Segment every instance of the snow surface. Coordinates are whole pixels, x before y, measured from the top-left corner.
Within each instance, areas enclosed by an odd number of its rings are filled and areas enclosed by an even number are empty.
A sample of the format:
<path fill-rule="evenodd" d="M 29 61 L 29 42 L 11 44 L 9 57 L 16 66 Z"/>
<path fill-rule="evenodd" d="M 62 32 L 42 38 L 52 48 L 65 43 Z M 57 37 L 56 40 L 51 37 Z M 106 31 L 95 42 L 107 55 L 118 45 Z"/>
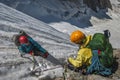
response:
<path fill-rule="evenodd" d="M 26 69 L 32 66 L 32 62 L 26 59 L 21 58 L 18 53 L 19 53 L 17 49 L 13 43 L 11 39 L 13 35 L 18 33 L 21 29 L 25 31 L 44 48 L 54 57 L 58 59 L 62 62 L 63 60 L 67 59 L 69 55 L 73 54 L 77 54 L 78 46 L 70 42 L 69 37 L 70 33 L 75 30 L 78 29 L 82 30 L 86 35 L 91 34 L 93 34 L 97 32 L 103 32 L 103 30 L 108 29 L 110 30 L 111 34 L 110 40 L 114 48 L 120 48 L 120 35 L 119 37 L 120 31 L 120 26 L 119 28 L 120 22 L 120 10 L 119 5 L 120 3 L 116 0 L 111 0 L 113 6 L 113 10 L 102 10 L 97 13 L 94 12 L 89 9 L 88 10 L 87 15 L 81 15 L 84 17 L 71 18 L 72 15 L 75 9 L 71 10 L 70 7 L 66 8 L 64 8 L 61 4 L 61 6 L 58 10 L 58 12 L 61 8 L 61 11 L 68 10 L 71 12 L 70 16 L 65 17 L 66 20 L 60 19 L 58 18 L 60 14 L 58 16 L 57 14 L 54 16 L 45 11 L 43 7 L 41 8 L 37 7 L 37 11 L 39 8 L 41 13 L 42 9 L 43 11 L 39 16 L 39 11 L 34 13 L 34 11 L 31 12 L 30 15 L 33 14 L 32 16 L 32 17 L 16 10 L 15 9 L 22 8 L 21 6 L 25 3 L 21 0 L 21 2 L 23 2 L 23 4 L 18 6 L 19 2 L 18 0 L 16 0 L 15 3 L 16 4 L 10 3 L 14 9 L 9 7 L 1 3 L 0 4 L 0 80 L 37 80 L 38 78 L 39 77 L 35 77 L 28 74 L 30 72 Z M 57 1 L 58 5 L 49 5 L 54 3 L 53 2 L 49 3 L 48 0 L 45 0 L 45 2 L 42 0 L 39 1 L 43 1 L 43 2 L 46 7 L 51 6 L 50 8 L 54 11 L 57 7 L 55 9 L 55 6 L 60 6 L 59 1 L 58 3 Z M 39 57 L 36 57 L 38 62 L 43 63 L 49 64 L 51 68 L 52 65 L 53 66 L 50 62 L 43 59 Z M 30 7 L 30 4 L 27 6 L 30 1 L 31 0 L 25 0 L 27 1 L 26 5 L 23 6 L 25 10 L 24 13 L 29 8 L 25 8 L 25 6 L 29 7 L 33 10 L 33 5 Z M 52 77 L 56 77 L 52 75 L 53 71 L 51 71 L 44 74 L 47 74 L 45 75 L 50 77 L 50 73 Z M 58 69 L 54 71 L 58 71 L 57 70 L 62 72 L 61 68 Z M 56 76 L 59 75 L 57 72 L 55 72 Z M 32 18 L 34 17 L 35 17 L 38 19 Z M 9 0 L 7 1 L 11 1 L 13 0 Z M 4 0 L 0 0 L 3 1 L 4 3 Z M 34 15 L 36 15 L 37 16 L 33 16 Z M 41 17 L 39 18 L 36 17 Z"/>
<path fill-rule="evenodd" d="M 0 2 L 1 2 L 7 5 L 25 13 L 46 23 L 57 30 L 66 34 L 66 33 L 70 35 L 71 32 L 77 29 L 83 30 L 82 31 L 86 34 L 93 34 L 97 32 L 101 32 L 102 33 L 105 29 L 109 29 L 111 32 L 111 36 L 110 40 L 114 48 L 120 48 L 120 45 L 117 43 L 120 43 L 120 40 L 119 42 L 120 36 L 115 34 L 119 34 L 119 30 L 120 30 L 118 25 L 120 24 L 119 19 L 120 15 L 119 6 L 120 2 L 117 0 L 110 0 L 113 7 L 113 9 L 112 11 L 108 9 L 106 10 L 101 10 L 97 13 L 94 12 L 88 8 L 83 4 L 82 0 L 78 0 L 78 3 L 70 2 L 71 1 L 57 0 L 49 0 L 51 1 L 45 0 L 25 0 L 27 1 L 21 0 L 22 1 L 16 0 L 1 0 Z M 78 14 L 77 16 L 77 12 Z M 118 39 L 116 39 L 117 37 Z M 76 18 L 75 16 L 76 15 Z"/>
<path fill-rule="evenodd" d="M 13 35 L 18 33 L 21 30 L 23 30 L 29 34 L 34 40 L 38 41 L 39 45 L 40 43 L 43 48 L 44 48 L 54 57 L 61 60 L 65 59 L 71 54 L 75 54 L 77 51 L 78 47 L 73 44 L 69 41 L 69 35 L 68 35 L 57 30 L 49 26 L 45 23 L 36 19 L 33 18 L 18 11 L 9 7 L 5 6 L 4 4 L 0 3 L 0 65 L 0 79 L 3 80 L 25 80 L 34 80 L 34 77 L 26 76 L 22 76 L 24 75 L 28 75 L 26 74 L 30 71 L 27 71 L 27 68 L 32 67 L 32 62 L 29 61 L 29 60 L 21 58 L 17 49 L 13 43 L 11 39 Z M 47 63 L 52 66 L 52 63 L 41 58 L 42 57 L 37 57 L 38 62 L 44 63 L 48 64 Z M 57 73 L 56 74 L 57 76 Z"/>

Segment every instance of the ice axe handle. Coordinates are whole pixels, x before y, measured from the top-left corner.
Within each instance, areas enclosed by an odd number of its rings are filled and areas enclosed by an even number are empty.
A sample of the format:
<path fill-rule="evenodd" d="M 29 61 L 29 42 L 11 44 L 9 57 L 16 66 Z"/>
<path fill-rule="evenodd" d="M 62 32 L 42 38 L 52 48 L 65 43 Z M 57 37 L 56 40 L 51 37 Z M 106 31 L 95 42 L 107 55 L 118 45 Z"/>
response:
<path fill-rule="evenodd" d="M 106 38 L 109 38 L 111 35 L 109 30 L 104 30 L 104 34 Z"/>

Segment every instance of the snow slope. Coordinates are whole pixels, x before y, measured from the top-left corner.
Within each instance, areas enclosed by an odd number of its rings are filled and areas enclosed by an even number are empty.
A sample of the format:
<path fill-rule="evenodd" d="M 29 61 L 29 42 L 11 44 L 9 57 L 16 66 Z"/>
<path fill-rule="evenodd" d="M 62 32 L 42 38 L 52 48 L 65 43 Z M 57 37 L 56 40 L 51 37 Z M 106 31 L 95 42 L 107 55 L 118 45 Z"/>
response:
<path fill-rule="evenodd" d="M 9 40 L 13 35 L 14 34 L 18 33 L 20 30 L 23 30 L 27 32 L 32 36 L 30 37 L 34 37 L 34 39 L 44 44 L 45 43 L 53 44 L 58 45 L 69 46 L 70 44 L 72 48 L 74 45 L 70 43 L 69 39 L 69 35 L 62 33 L 53 28 L 42 22 L 33 18 L 22 13 L 11 8 L 9 10 L 9 7 L 5 6 L 2 5 L 4 4 L 1 4 L 0 9 L 1 9 L 0 12 L 1 16 L 0 14 L 0 26 L 1 24 L 0 28 L 1 36 L 2 37 L 4 38 L 1 38 L 1 42 L 1 45 L 12 45 L 12 43 L 8 44 L 9 43 L 5 44 L 2 44 L 3 43 L 5 42 L 3 40 L 7 39 L 5 40 L 9 42 L 10 41 L 12 40 Z M 2 34 L 3 33 L 5 34 Z M 64 44 L 65 43 L 67 44 Z"/>
<path fill-rule="evenodd" d="M 25 0 L 27 1 L 21 0 L 22 1 L 14 0 L 1 0 L 1 2 L 6 4 L 29 15 L 38 19 L 44 22 L 61 32 L 64 32 L 66 35 L 66 33 L 70 35 L 71 32 L 77 29 L 83 30 L 82 31 L 86 34 L 94 34 L 96 32 L 102 32 L 106 29 L 109 29 L 111 32 L 111 36 L 110 40 L 114 48 L 120 48 L 120 45 L 118 43 L 120 43 L 119 38 L 120 40 L 119 35 L 113 35 L 115 34 L 119 34 L 119 17 L 120 15 L 118 5 L 119 7 L 120 2 L 117 0 L 110 0 L 112 5 L 113 5 L 113 10 L 101 10 L 97 13 L 94 12 L 85 6 L 82 2 L 82 0 L 79 0 L 79 4 L 81 5 L 77 5 L 77 3 L 61 0 L 50 0 L 52 1 L 44 0 Z M 64 19 L 68 19 L 66 20 L 62 20 Z M 80 12 L 80 13 L 77 12 L 81 11 Z M 86 15 L 85 13 L 86 11 Z M 76 18 L 75 16 L 76 14 Z M 60 19 L 61 17 L 62 19 Z M 117 43 L 115 43 L 116 41 Z M 117 38 L 119 39 L 116 39 Z"/>
<path fill-rule="evenodd" d="M 65 0 L 67 1 L 63 0 L 49 0 L 51 1 L 47 0 L 0 0 L 0 2 L 5 4 L 16 9 L 25 13 L 34 17 L 38 19 L 41 19 L 41 16 L 49 15 L 53 15 L 63 19 L 68 19 L 72 17 L 70 16 L 73 16 L 79 12 L 82 14 L 85 12 L 86 7 L 82 0 L 71 1 L 67 0 L 69 1 Z"/>
<path fill-rule="evenodd" d="M 54 57 L 61 60 L 66 58 L 71 54 L 75 54 L 78 48 L 78 47 L 73 44 L 69 41 L 69 35 L 66 34 L 58 31 L 55 29 L 49 26 L 45 23 L 36 19 L 33 18 L 18 11 L 9 7 L 4 5 L 5 4 L 0 3 L 0 80 L 33 80 L 37 78 L 28 76 L 23 76 L 28 73 L 27 68 L 31 67 L 32 66 L 32 62 L 29 61 L 29 60 L 21 58 L 18 53 L 18 51 L 13 43 L 11 39 L 13 35 L 18 33 L 20 30 L 24 30 L 25 31 L 44 48 Z M 52 65 L 49 61 L 45 61 L 45 60 L 39 57 L 37 57 L 37 60 L 42 63 L 46 63 L 47 65 L 47 62 L 51 64 Z"/>

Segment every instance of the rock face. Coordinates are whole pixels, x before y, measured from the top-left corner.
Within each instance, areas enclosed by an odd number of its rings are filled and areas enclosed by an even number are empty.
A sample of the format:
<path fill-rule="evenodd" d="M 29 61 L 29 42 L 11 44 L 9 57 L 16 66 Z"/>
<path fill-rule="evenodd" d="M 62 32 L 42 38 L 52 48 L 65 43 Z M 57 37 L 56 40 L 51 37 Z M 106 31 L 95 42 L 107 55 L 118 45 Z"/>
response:
<path fill-rule="evenodd" d="M 60 0 L 66 2 L 68 1 L 75 4 L 79 7 L 82 7 L 83 4 L 86 4 L 88 7 L 97 12 L 97 8 L 102 9 L 108 8 L 112 9 L 112 6 L 110 0 Z M 81 4 L 82 4 L 82 5 L 81 6 Z"/>
<path fill-rule="evenodd" d="M 112 7 L 110 1 L 111 0 L 83 0 L 84 4 L 85 4 L 92 9 L 97 12 L 97 8 L 102 9 L 108 8 L 112 9 Z"/>
<path fill-rule="evenodd" d="M 97 12 L 98 10 L 108 8 L 112 9 L 112 7 L 110 1 L 111 0 L 49 0 L 51 1 L 47 0 L 25 0 L 27 1 L 22 0 L 18 1 L 20 0 L 0 0 L 0 2 L 5 4 L 20 11 L 25 13 L 29 15 L 38 19 L 42 19 L 39 17 L 43 16 L 52 15 L 59 18 L 66 20 L 76 17 L 83 17 L 81 16 L 86 15 L 89 9 L 90 8 L 95 11 Z"/>

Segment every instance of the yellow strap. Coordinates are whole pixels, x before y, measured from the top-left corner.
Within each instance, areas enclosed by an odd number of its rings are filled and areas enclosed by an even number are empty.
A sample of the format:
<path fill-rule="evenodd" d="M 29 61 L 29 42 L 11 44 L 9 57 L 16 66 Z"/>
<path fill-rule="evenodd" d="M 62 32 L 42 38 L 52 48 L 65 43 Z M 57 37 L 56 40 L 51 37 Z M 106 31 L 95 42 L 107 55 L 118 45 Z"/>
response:
<path fill-rule="evenodd" d="M 86 37 L 86 41 L 83 45 L 82 44 L 80 48 L 85 48 L 91 40 L 92 38 L 92 36 L 90 35 Z"/>

